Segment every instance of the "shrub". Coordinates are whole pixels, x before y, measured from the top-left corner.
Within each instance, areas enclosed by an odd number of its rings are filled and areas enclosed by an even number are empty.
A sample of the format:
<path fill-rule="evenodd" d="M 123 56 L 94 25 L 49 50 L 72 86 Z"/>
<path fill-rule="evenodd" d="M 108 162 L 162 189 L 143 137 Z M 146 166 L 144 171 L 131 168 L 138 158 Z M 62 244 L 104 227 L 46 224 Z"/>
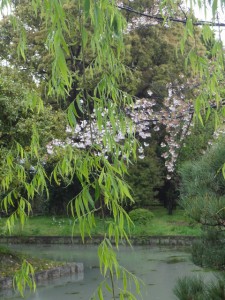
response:
<path fill-rule="evenodd" d="M 217 281 L 205 282 L 200 278 L 196 277 L 197 276 L 189 277 L 179 278 L 173 291 L 177 298 L 177 299 L 182 300 L 206 300 L 204 299 L 211 300 L 224 300 L 225 298 L 225 288 L 224 275 L 219 275 Z"/>
<path fill-rule="evenodd" d="M 179 168 L 184 162 L 189 161 L 197 161 L 202 156 L 202 152 L 206 150 L 207 149 L 209 140 L 212 139 L 215 127 L 215 121 L 212 113 L 210 117 L 205 123 L 204 126 L 197 120 L 195 120 L 194 125 L 191 129 L 190 131 L 190 135 L 186 136 L 185 140 L 185 144 L 181 147 L 178 158 L 177 165 Z"/>
<path fill-rule="evenodd" d="M 180 202 L 190 216 L 203 224 L 222 225 L 225 218 L 224 210 L 223 209 L 225 205 L 225 181 L 223 176 L 222 169 L 224 163 L 225 151 L 225 142 L 222 140 L 210 148 L 208 150 L 198 161 L 191 161 L 187 162 L 180 168 L 181 182 L 180 186 L 181 198 Z"/>
<path fill-rule="evenodd" d="M 225 299 L 225 285 L 224 278 L 220 277 L 217 282 L 213 282 L 209 285 L 207 295 L 207 299 L 220 300 L 221 300 Z"/>
<path fill-rule="evenodd" d="M 195 277 L 187 277 L 187 276 L 183 278 L 179 278 L 174 289 L 174 293 L 179 300 L 203 300 L 207 299 L 206 296 L 206 286 L 202 279 L 194 276 Z"/>
<path fill-rule="evenodd" d="M 145 224 L 146 224 L 151 221 L 154 216 L 154 215 L 150 210 L 141 208 L 137 208 L 129 212 L 129 215 L 131 219 L 134 223 Z"/>

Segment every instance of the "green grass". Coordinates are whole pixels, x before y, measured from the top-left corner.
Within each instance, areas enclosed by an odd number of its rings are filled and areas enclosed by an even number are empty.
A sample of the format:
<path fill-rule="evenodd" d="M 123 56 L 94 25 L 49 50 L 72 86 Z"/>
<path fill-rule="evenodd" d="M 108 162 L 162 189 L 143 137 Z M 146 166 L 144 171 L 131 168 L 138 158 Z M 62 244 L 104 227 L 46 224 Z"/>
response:
<path fill-rule="evenodd" d="M 146 225 L 136 223 L 134 227 L 132 227 L 131 232 L 131 236 L 144 236 L 160 235 L 167 236 L 172 235 L 195 236 L 199 236 L 201 232 L 200 226 L 194 222 L 189 218 L 185 216 L 184 211 L 180 209 L 174 211 L 173 215 L 168 215 L 166 209 L 162 208 L 155 208 L 151 210 L 154 214 L 154 218 Z M 68 217 L 46 216 L 39 216 L 35 217 L 30 217 L 27 221 L 23 229 L 22 229 L 18 221 L 13 230 L 12 235 L 27 236 L 71 236 L 72 232 L 72 228 L 74 228 L 73 235 L 79 235 L 79 227 L 77 223 L 73 226 L 73 220 Z M 111 220 L 109 219 L 104 223 L 100 218 L 96 218 L 96 225 L 92 233 L 94 235 L 101 235 L 105 232 L 104 227 L 107 228 L 107 223 Z M 1 217 L 0 222 L 0 231 L 2 228 L 2 233 L 3 235 L 3 230 L 6 219 Z"/>
<path fill-rule="evenodd" d="M 132 230 L 132 234 L 136 236 L 145 235 L 153 235 L 168 236 L 172 235 L 193 236 L 199 236 L 201 233 L 201 226 L 186 216 L 184 211 L 180 209 L 174 210 L 173 215 L 168 215 L 167 210 L 163 208 L 156 208 L 151 210 L 154 214 L 154 218 L 147 224 L 136 224 Z"/>

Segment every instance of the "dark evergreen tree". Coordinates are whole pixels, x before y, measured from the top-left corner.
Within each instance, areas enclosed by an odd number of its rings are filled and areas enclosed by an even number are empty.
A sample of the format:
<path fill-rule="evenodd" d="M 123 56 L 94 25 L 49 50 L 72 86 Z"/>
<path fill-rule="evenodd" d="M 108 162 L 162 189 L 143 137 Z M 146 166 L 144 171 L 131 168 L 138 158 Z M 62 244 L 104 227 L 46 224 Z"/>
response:
<path fill-rule="evenodd" d="M 141 159 L 139 158 L 135 164 L 129 168 L 129 175 L 127 179 L 132 189 L 133 194 L 135 202 L 133 207 L 143 207 L 147 208 L 156 205 L 160 205 L 158 197 L 159 189 L 163 186 L 164 182 L 164 178 L 163 165 L 159 158 L 157 157 L 156 152 L 156 145 L 153 144 L 147 149 L 145 154 L 145 158 Z"/>

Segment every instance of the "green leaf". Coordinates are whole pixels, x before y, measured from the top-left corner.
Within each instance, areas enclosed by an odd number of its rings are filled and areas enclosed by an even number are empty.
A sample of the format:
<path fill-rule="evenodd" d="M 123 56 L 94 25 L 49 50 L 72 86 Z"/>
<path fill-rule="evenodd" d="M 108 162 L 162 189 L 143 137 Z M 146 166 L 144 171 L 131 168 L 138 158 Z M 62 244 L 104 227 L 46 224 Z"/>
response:
<path fill-rule="evenodd" d="M 82 30 L 82 45 L 84 49 L 86 48 L 88 40 L 88 34 L 87 30 L 83 27 Z"/>
<path fill-rule="evenodd" d="M 212 12 L 214 18 L 216 13 L 217 12 L 218 6 L 218 0 L 213 0 L 212 5 Z"/>
<path fill-rule="evenodd" d="M 194 30 L 192 20 L 193 19 L 188 18 L 186 24 L 187 31 L 190 36 L 193 37 L 194 37 L 194 32 L 193 34 Z"/>
<path fill-rule="evenodd" d="M 101 286 L 98 288 L 98 294 L 99 300 L 104 300 Z"/>
<path fill-rule="evenodd" d="M 125 272 L 123 272 L 123 288 L 125 292 L 127 289 L 127 277 Z"/>
<path fill-rule="evenodd" d="M 85 17 L 88 18 L 90 13 L 90 0 L 84 0 L 84 7 Z"/>
<path fill-rule="evenodd" d="M 76 102 L 78 107 L 80 111 L 80 112 L 84 113 L 81 103 L 80 95 L 79 94 L 76 98 Z"/>
<path fill-rule="evenodd" d="M 96 202 L 99 198 L 101 193 L 99 184 L 97 180 L 95 182 L 95 200 Z"/>
<path fill-rule="evenodd" d="M 107 282 L 105 285 L 105 286 L 107 290 L 111 293 L 112 293 L 112 289 L 108 284 Z"/>
<path fill-rule="evenodd" d="M 69 86 L 68 75 L 68 71 L 69 73 L 68 68 L 66 62 L 65 56 L 62 49 L 60 48 L 58 48 L 56 54 L 57 58 L 56 60 L 56 64 L 60 71 L 63 79 Z"/>
<path fill-rule="evenodd" d="M 69 105 L 67 113 L 67 117 L 69 122 L 69 125 L 73 128 L 75 127 L 77 123 L 76 118 L 77 114 L 74 104 L 74 102 L 73 102 Z"/>

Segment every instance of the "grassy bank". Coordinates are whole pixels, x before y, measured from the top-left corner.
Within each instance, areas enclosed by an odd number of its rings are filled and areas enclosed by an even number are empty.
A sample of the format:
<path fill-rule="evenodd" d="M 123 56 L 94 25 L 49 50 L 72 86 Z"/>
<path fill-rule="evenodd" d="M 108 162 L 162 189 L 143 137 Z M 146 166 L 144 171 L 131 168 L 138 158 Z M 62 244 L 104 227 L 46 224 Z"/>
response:
<path fill-rule="evenodd" d="M 35 271 L 36 272 L 44 270 L 46 270 L 54 268 L 54 267 L 63 265 L 63 263 L 61 262 L 57 262 L 46 260 L 35 258 L 12 251 L 6 247 L 2 246 L 0 246 L 0 278 L 2 277 L 11 276 L 15 275 L 15 272 L 19 270 L 21 267 L 23 260 L 25 259 L 30 263 L 31 263 Z"/>
<path fill-rule="evenodd" d="M 179 235 L 188 236 L 186 235 L 196 236 L 200 235 L 201 229 L 199 225 L 194 222 L 184 214 L 184 211 L 180 209 L 174 210 L 173 215 L 168 215 L 166 209 L 162 208 L 155 208 L 151 210 L 154 214 L 154 218 L 146 225 L 140 224 L 136 224 L 131 230 L 131 235 L 136 236 L 142 236 L 161 235 L 165 236 L 170 235 Z M 48 216 L 39 216 L 33 217 L 31 216 L 26 223 L 23 230 L 18 222 L 13 229 L 12 235 L 29 236 L 71 236 L 73 226 L 74 232 L 73 230 L 74 235 L 79 235 L 79 230 L 77 222 L 74 225 L 74 220 L 68 217 Z M 99 235 L 103 234 L 107 225 L 111 221 L 108 218 L 105 222 L 99 218 L 96 218 L 96 225 L 92 233 L 94 235 Z M 3 234 L 4 226 L 6 219 L 1 217 L 0 222 L 0 234 Z"/>

